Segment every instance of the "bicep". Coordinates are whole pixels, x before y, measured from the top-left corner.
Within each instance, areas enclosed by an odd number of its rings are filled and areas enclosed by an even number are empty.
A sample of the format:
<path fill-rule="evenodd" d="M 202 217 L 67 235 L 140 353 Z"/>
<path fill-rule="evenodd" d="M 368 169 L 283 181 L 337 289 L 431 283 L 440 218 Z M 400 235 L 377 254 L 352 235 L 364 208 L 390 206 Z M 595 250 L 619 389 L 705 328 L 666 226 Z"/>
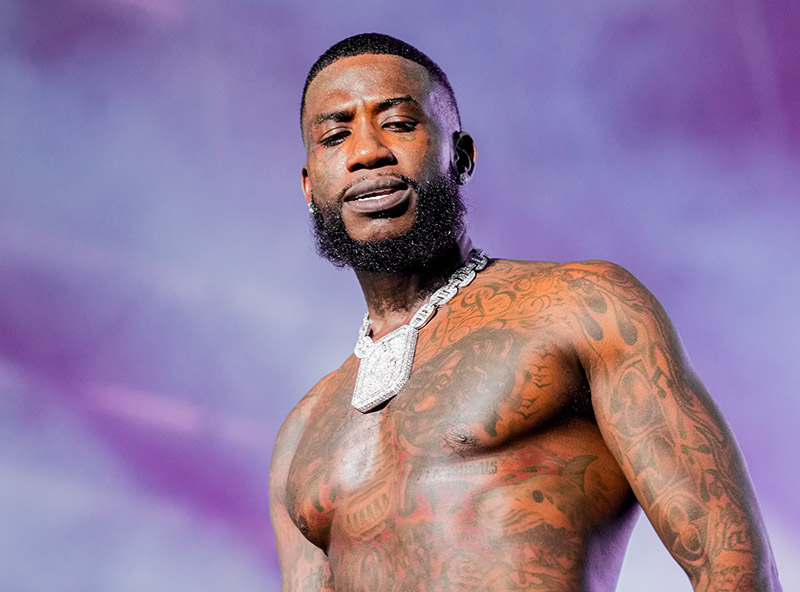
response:
<path fill-rule="evenodd" d="M 657 301 L 630 275 L 617 270 L 610 276 L 591 283 L 593 287 L 583 311 L 595 324 L 593 333 L 584 332 L 589 354 L 584 355 L 596 419 L 607 445 L 616 458 L 644 510 L 665 545 L 696 585 L 724 577 L 726 573 L 753 574 L 765 560 L 769 564 L 769 551 L 750 480 L 736 442 L 725 421 L 691 367 L 671 323 Z M 597 306 L 598 297 L 606 298 L 607 307 Z"/>
<path fill-rule="evenodd" d="M 633 357 L 610 372 L 608 378 L 592 385 L 595 413 L 604 438 L 615 456 L 645 512 L 669 551 L 689 574 L 703 568 L 711 557 L 727 552 L 752 552 L 757 520 L 754 514 L 755 501 L 744 464 L 733 436 L 721 415 L 698 380 L 665 357 L 646 353 Z"/>

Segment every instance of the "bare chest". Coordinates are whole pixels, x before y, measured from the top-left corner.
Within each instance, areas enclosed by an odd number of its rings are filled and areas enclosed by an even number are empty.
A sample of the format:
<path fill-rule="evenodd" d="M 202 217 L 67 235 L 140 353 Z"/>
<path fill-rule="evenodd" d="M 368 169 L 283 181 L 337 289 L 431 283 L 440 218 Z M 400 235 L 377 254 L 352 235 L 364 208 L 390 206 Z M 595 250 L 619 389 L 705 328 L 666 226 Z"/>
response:
<path fill-rule="evenodd" d="M 417 508 L 417 493 L 432 482 L 461 478 L 484 487 L 504 470 L 520 443 L 546 439 L 553 428 L 571 417 L 585 416 L 588 411 L 588 394 L 582 372 L 572 358 L 562 352 L 552 331 L 523 332 L 516 329 L 481 327 L 457 339 L 421 342 L 411 377 L 400 393 L 379 411 L 363 414 L 350 407 L 358 360 L 344 364 L 338 387 L 318 404 L 298 446 L 287 483 L 290 516 L 309 539 L 323 549 L 329 546 L 331 531 L 337 524 L 353 536 L 391 526 L 388 522 Z M 548 458 L 525 459 L 532 466 L 547 466 Z"/>

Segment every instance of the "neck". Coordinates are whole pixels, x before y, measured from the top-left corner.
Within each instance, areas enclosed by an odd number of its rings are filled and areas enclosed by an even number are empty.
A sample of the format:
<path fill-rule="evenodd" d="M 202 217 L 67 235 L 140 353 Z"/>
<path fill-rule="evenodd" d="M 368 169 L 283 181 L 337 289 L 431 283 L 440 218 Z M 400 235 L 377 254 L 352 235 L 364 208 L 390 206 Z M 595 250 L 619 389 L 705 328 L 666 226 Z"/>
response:
<path fill-rule="evenodd" d="M 453 247 L 443 254 L 435 267 L 415 271 L 376 273 L 356 271 L 356 275 L 362 287 L 371 321 L 373 339 L 379 338 L 407 322 L 411 316 L 427 300 L 431 293 L 443 285 L 455 269 L 465 264 L 473 247 L 470 239 L 465 231 Z"/>

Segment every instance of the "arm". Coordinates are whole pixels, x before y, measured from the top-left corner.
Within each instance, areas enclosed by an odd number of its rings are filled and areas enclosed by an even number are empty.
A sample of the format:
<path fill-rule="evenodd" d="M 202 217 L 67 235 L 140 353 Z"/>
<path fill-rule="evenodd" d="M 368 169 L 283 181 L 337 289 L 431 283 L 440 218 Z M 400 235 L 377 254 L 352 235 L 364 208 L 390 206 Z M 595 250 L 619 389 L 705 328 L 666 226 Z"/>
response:
<path fill-rule="evenodd" d="M 748 473 L 736 442 L 725 421 L 693 371 L 669 319 L 654 297 L 625 270 L 602 261 L 572 266 L 568 281 L 578 303 L 577 314 L 581 329 L 582 359 L 589 379 L 596 418 L 605 441 L 626 476 L 636 496 L 664 544 L 689 577 L 696 591 L 733 592 L 780 591 L 776 569 Z"/>
<path fill-rule="evenodd" d="M 307 417 L 307 413 L 313 405 L 314 396 L 307 396 L 287 418 L 279 432 L 273 452 L 269 478 L 269 495 L 270 515 L 277 548 L 281 573 L 281 592 L 334 592 L 333 576 L 326 554 L 306 539 L 293 522 L 287 510 L 286 487 L 290 466 Z"/>

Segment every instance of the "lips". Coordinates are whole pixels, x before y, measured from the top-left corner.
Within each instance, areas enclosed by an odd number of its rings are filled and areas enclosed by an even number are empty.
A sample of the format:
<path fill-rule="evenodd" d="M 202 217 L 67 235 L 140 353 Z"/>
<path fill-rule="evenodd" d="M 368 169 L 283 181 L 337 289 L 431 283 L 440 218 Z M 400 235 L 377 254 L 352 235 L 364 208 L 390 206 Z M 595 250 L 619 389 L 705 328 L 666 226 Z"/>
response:
<path fill-rule="evenodd" d="M 345 192 L 343 206 L 358 213 L 369 214 L 374 214 L 388 211 L 399 207 L 408 201 L 412 193 L 412 189 L 409 184 L 395 177 L 381 177 L 376 179 L 366 179 L 355 184 Z"/>

